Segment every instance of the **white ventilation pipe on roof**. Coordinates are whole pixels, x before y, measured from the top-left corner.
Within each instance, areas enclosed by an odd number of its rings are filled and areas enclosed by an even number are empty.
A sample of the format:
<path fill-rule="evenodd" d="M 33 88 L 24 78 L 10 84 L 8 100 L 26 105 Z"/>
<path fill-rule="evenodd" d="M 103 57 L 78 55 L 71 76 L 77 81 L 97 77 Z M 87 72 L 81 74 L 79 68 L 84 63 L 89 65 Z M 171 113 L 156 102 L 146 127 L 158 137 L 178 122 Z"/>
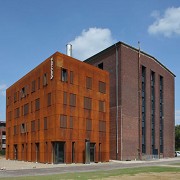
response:
<path fill-rule="evenodd" d="M 73 57 L 72 56 L 72 45 L 71 44 L 67 44 L 66 47 L 66 55 Z"/>

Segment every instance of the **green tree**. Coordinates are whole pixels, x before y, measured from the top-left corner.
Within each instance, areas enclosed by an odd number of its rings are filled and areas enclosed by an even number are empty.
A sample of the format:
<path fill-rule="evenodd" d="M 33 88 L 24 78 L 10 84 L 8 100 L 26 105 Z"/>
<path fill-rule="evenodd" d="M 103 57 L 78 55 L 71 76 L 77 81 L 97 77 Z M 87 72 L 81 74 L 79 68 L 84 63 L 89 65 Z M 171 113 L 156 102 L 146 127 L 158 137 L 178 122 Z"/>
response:
<path fill-rule="evenodd" d="M 176 125 L 175 128 L 175 148 L 176 150 L 180 150 L 180 125 Z"/>

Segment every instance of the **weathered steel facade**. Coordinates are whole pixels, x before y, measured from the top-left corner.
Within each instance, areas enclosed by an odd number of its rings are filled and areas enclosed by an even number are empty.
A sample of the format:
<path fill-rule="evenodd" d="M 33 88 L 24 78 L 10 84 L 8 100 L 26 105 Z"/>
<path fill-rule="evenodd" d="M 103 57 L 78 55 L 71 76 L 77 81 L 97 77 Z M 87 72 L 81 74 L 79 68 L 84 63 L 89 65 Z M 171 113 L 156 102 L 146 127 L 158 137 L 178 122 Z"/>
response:
<path fill-rule="evenodd" d="M 109 161 L 109 73 L 60 53 L 57 52 L 50 57 L 7 89 L 6 94 L 7 98 L 6 111 L 7 142 L 6 159 L 13 159 L 28 161 L 47 163 L 84 163 L 104 161 Z"/>

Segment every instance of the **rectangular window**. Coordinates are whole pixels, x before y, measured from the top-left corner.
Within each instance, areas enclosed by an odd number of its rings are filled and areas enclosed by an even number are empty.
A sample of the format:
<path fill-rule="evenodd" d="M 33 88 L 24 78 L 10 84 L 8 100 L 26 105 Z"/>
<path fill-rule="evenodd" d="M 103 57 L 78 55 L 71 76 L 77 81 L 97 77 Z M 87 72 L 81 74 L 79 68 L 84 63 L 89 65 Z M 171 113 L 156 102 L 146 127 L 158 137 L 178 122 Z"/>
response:
<path fill-rule="evenodd" d="M 84 97 L 84 108 L 87 109 L 91 110 L 92 108 L 92 99 L 87 97 Z"/>
<path fill-rule="evenodd" d="M 48 80 L 47 74 L 46 72 L 43 76 L 43 86 L 47 86 L 48 83 L 47 78 Z"/>
<path fill-rule="evenodd" d="M 20 97 L 21 99 L 25 97 L 26 97 L 27 93 L 26 91 L 27 91 L 26 87 L 23 87 L 20 92 Z"/>
<path fill-rule="evenodd" d="M 27 115 L 29 112 L 29 104 L 28 103 L 24 105 L 24 115 Z"/>
<path fill-rule="evenodd" d="M 47 98 L 47 105 L 50 106 L 51 106 L 51 93 L 48 93 Z"/>
<path fill-rule="evenodd" d="M 69 128 L 72 129 L 73 127 L 73 122 L 74 124 L 73 120 L 74 120 L 73 116 L 70 116 L 69 121 Z"/>
<path fill-rule="evenodd" d="M 35 130 L 35 121 L 33 121 L 35 120 L 31 121 L 31 131 L 34 132 Z"/>
<path fill-rule="evenodd" d="M 90 77 L 86 77 L 86 88 L 88 89 L 92 89 L 92 78 Z"/>
<path fill-rule="evenodd" d="M 44 117 L 44 130 L 47 130 L 48 126 L 47 117 Z"/>
<path fill-rule="evenodd" d="M 146 153 L 146 127 L 145 129 L 146 125 L 146 95 L 145 97 L 146 93 L 145 94 L 146 90 L 146 67 L 142 66 L 142 75 L 141 80 L 142 80 L 141 84 L 142 82 L 142 88 L 141 86 L 142 90 L 141 92 L 142 94 L 142 128 L 141 126 L 142 132 L 142 153 Z"/>
<path fill-rule="evenodd" d="M 40 128 L 40 119 L 38 119 L 37 122 L 37 129 L 39 132 Z"/>
<path fill-rule="evenodd" d="M 20 116 L 20 108 L 19 107 L 15 109 L 15 118 L 19 118 Z"/>
<path fill-rule="evenodd" d="M 99 63 L 101 64 L 98 64 L 98 68 L 103 70 L 103 63 Z"/>
<path fill-rule="evenodd" d="M 26 126 L 23 122 L 21 125 L 21 133 L 25 133 L 26 131 Z"/>
<path fill-rule="evenodd" d="M 159 106 L 160 106 L 159 110 L 160 118 L 160 130 L 159 128 L 160 133 L 159 131 L 160 137 L 160 153 L 163 153 L 163 140 L 164 142 L 163 133 L 164 135 L 163 128 L 163 123 L 164 125 L 163 118 L 163 105 L 164 107 L 163 100 L 164 102 L 163 96 L 163 92 L 164 94 L 163 89 L 164 89 L 163 86 L 163 78 L 164 77 L 160 76 L 159 85 L 159 91 L 160 89 L 159 93 L 160 101 Z"/>
<path fill-rule="evenodd" d="M 14 95 L 14 103 L 17 102 L 17 92 L 15 92 Z"/>
<path fill-rule="evenodd" d="M 154 152 L 155 144 L 155 72 L 151 71 L 151 139 L 152 153 Z"/>
<path fill-rule="evenodd" d="M 63 82 L 67 82 L 68 80 L 68 74 L 67 69 L 62 68 L 61 71 L 61 81 Z"/>
<path fill-rule="evenodd" d="M 92 129 L 92 120 L 90 119 L 86 119 L 86 129 L 87 131 L 91 131 Z"/>
<path fill-rule="evenodd" d="M 73 71 L 70 71 L 70 83 L 73 84 L 74 80 L 74 75 Z"/>
<path fill-rule="evenodd" d="M 38 91 L 40 88 L 40 76 L 38 79 Z"/>
<path fill-rule="evenodd" d="M 35 100 L 35 109 L 36 111 L 40 109 L 40 98 L 39 98 Z"/>
<path fill-rule="evenodd" d="M 31 114 L 33 111 L 33 101 L 31 101 Z"/>
<path fill-rule="evenodd" d="M 17 128 L 18 127 L 14 126 L 14 135 L 18 134 L 17 133 Z"/>
<path fill-rule="evenodd" d="M 67 128 L 67 116 L 66 115 L 62 115 L 61 113 L 60 118 L 60 127 L 63 128 Z"/>
<path fill-rule="evenodd" d="M 106 121 L 104 121 L 100 120 L 99 123 L 99 131 L 101 132 L 105 132 L 106 130 Z"/>
<path fill-rule="evenodd" d="M 63 104 L 66 105 L 67 105 L 67 92 L 63 92 Z"/>
<path fill-rule="evenodd" d="M 34 81 L 36 80 L 32 81 L 32 86 L 31 91 L 32 93 L 35 92 L 36 88 L 36 81 Z"/>
<path fill-rule="evenodd" d="M 99 92 L 104 93 L 105 95 L 106 91 L 106 83 L 101 81 L 99 81 Z"/>
<path fill-rule="evenodd" d="M 99 104 L 99 111 L 101 112 L 105 112 L 105 101 L 101 101 L 100 99 Z"/>
<path fill-rule="evenodd" d="M 70 104 L 68 105 L 72 106 L 76 106 L 76 94 L 70 94 Z"/>

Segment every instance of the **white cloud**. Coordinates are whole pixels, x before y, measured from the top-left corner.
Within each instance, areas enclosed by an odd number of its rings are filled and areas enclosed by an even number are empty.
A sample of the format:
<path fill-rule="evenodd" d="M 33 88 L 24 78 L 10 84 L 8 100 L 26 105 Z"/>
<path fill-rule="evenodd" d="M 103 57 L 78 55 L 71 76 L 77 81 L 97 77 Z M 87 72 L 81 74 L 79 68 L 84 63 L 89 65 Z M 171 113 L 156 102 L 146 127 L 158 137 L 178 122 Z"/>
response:
<path fill-rule="evenodd" d="M 0 95 L 5 96 L 6 96 L 6 91 L 7 85 L 6 84 L 2 84 L 1 86 L 0 84 Z"/>
<path fill-rule="evenodd" d="M 148 30 L 149 34 L 154 34 L 152 35 L 158 34 L 162 34 L 167 37 L 169 37 L 173 35 L 180 35 L 180 7 L 176 8 L 175 7 L 171 7 L 171 8 L 166 9 L 163 16 L 161 18 L 158 11 L 154 11 L 152 14 L 152 15 L 155 19 L 155 22 L 151 25 L 149 26 Z"/>
<path fill-rule="evenodd" d="M 77 58 L 78 59 L 84 60 L 89 57 L 95 54 L 108 47 L 117 41 L 112 38 L 111 32 L 109 29 L 105 28 L 99 28 L 93 27 L 95 28 L 90 28 L 87 30 L 83 30 L 81 34 L 74 39 L 74 40 L 69 43 L 72 44 L 72 51 L 73 57 Z"/>
<path fill-rule="evenodd" d="M 175 113 L 175 123 L 176 125 L 180 125 L 180 110 L 176 110 Z"/>

